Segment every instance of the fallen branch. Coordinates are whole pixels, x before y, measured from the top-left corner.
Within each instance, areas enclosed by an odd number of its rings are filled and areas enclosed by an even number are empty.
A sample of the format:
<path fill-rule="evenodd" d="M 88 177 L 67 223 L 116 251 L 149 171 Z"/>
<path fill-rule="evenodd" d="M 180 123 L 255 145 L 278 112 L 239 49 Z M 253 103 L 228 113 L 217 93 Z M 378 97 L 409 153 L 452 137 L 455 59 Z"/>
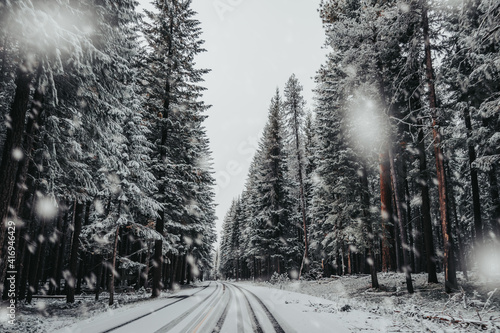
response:
<path fill-rule="evenodd" d="M 482 321 L 475 320 L 469 319 L 460 319 L 454 318 L 450 316 L 443 316 L 437 315 L 425 314 L 421 316 L 425 319 L 434 320 L 445 321 L 450 323 L 451 324 L 464 324 L 468 326 L 471 325 L 477 326 L 484 330 L 488 329 L 488 326 L 492 325 L 498 328 L 500 328 L 500 322 L 498 325 L 494 323 L 490 323 Z"/>
<path fill-rule="evenodd" d="M 490 293 L 490 294 L 486 302 L 485 303 L 485 304 L 482 311 L 484 311 L 489 304 L 491 299 L 496 292 L 498 288 L 496 288 L 491 292 Z"/>

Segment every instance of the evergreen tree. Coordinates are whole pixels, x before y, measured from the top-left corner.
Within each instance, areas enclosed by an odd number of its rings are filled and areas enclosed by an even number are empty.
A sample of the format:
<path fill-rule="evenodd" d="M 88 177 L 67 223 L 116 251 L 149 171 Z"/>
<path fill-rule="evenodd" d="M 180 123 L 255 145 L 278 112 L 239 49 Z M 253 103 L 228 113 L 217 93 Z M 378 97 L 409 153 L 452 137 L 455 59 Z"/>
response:
<path fill-rule="evenodd" d="M 156 147 L 153 160 L 153 169 L 158 180 L 159 193 L 157 199 L 163 206 L 156 221 L 156 231 L 162 235 L 166 231 L 181 236 L 175 247 L 178 255 L 193 257 L 193 241 L 200 238 L 203 232 L 213 227 L 214 216 L 211 191 L 210 187 L 214 181 L 206 162 L 208 158 L 207 141 L 205 131 L 202 125 L 207 107 L 200 99 L 203 89 L 200 85 L 208 70 L 195 68 L 194 57 L 203 51 L 199 22 L 192 17 L 196 14 L 191 8 L 191 1 L 158 0 L 153 2 L 156 12 L 146 12 L 151 22 L 146 24 L 145 35 L 151 50 L 147 58 L 147 64 L 150 71 L 149 79 L 147 107 L 150 121 L 156 125 L 151 138 Z M 153 297 L 160 295 L 163 248 L 161 239 L 155 242 Z M 206 256 L 211 250 L 210 246 L 199 252 L 207 265 L 210 256 Z M 202 203 L 207 207 L 204 212 L 199 209 Z M 214 235 L 207 235 L 207 245 Z M 195 273 L 195 266 L 190 264 Z"/>
<path fill-rule="evenodd" d="M 267 122 L 259 147 L 259 164 L 257 168 L 257 190 L 259 194 L 257 206 L 258 210 L 257 219 L 257 232 L 260 237 L 259 249 L 264 252 L 260 254 L 265 257 L 267 273 L 270 277 L 273 272 L 281 273 L 287 263 L 287 253 L 294 261 L 293 254 L 288 252 L 289 248 L 294 246 L 288 242 L 290 238 L 287 233 L 291 229 L 289 223 L 289 200 L 286 188 L 286 163 L 283 139 L 282 101 L 278 91 L 277 91 L 270 104 L 268 123 Z"/>
<path fill-rule="evenodd" d="M 301 94 L 303 89 L 296 77 L 292 75 L 287 82 L 284 90 L 285 100 L 283 104 L 285 123 L 287 129 L 286 138 L 288 138 L 289 152 L 288 151 L 290 178 L 294 180 L 292 188 L 297 188 L 299 193 L 293 193 L 292 197 L 297 197 L 300 206 L 293 210 L 300 211 L 300 217 L 302 224 L 303 235 L 300 235 L 304 243 L 304 253 L 299 274 L 300 278 L 303 266 L 307 272 L 309 258 L 308 253 L 308 244 L 306 198 L 304 179 L 305 168 L 304 165 L 304 151 L 302 139 L 302 126 L 305 113 L 304 108 L 305 102 Z"/>

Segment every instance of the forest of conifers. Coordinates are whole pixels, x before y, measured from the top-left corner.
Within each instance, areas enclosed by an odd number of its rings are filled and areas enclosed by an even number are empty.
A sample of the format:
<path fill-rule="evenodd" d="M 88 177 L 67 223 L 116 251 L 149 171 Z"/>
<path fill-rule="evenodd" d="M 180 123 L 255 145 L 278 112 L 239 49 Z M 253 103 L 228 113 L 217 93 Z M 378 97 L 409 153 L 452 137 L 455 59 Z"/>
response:
<path fill-rule="evenodd" d="M 292 74 L 283 92 L 277 91 L 270 104 L 268 121 L 252 163 L 244 191 L 234 201 L 224 220 L 220 248 L 214 256 L 215 230 L 214 180 L 208 139 L 203 123 L 210 107 L 203 102 L 203 77 L 209 70 L 196 68 L 195 59 L 203 50 L 202 32 L 189 0 L 154 0 L 154 11 L 139 14 L 135 0 L 0 0 L 0 259 L 0 281 L 4 282 L 3 295 L 6 299 L 11 282 L 15 280 L 15 299 L 30 301 L 35 294 L 64 294 L 71 303 L 79 292 L 109 292 L 112 304 L 114 288 L 151 288 L 153 298 L 162 290 L 206 276 L 242 279 L 269 279 L 274 273 L 307 278 L 347 274 L 370 273 L 374 289 L 378 287 L 377 272 L 405 271 L 408 291 L 413 292 L 411 272 L 428 272 L 429 282 L 437 282 L 438 273 L 444 273 L 446 291 L 458 288 L 456 271 L 485 270 L 498 263 L 500 229 L 499 168 L 500 115 L 500 6 L 496 0 L 404 1 L 323 0 L 318 13 L 324 24 L 329 55 L 316 74 L 316 99 L 306 105 L 299 80 Z"/>
<path fill-rule="evenodd" d="M 407 292 L 414 292 L 411 273 L 428 272 L 428 282 L 438 282 L 438 273 L 443 273 L 446 292 L 457 290 L 457 270 L 463 271 L 465 278 L 470 270 L 485 274 L 499 266 L 500 216 L 499 184 L 500 136 L 500 4 L 493 0 L 467 0 L 447 1 L 411 0 L 401 1 L 323 0 L 319 9 L 326 35 L 327 59 L 316 75 L 315 101 L 309 104 L 312 114 L 307 113 L 301 85 L 293 74 L 286 85 L 282 96 L 278 90 L 270 105 L 268 119 L 244 189 L 225 216 L 220 250 L 215 264 L 223 278 L 271 278 L 273 274 L 286 274 L 293 278 L 314 278 L 348 274 L 371 274 L 372 288 L 379 288 L 377 272 L 405 271 Z"/>
<path fill-rule="evenodd" d="M 35 294 L 65 294 L 68 302 L 74 302 L 76 292 L 95 292 L 96 300 L 101 290 L 109 291 L 112 304 L 114 288 L 152 288 L 152 297 L 158 296 L 161 290 L 207 275 L 212 266 L 213 244 L 215 240 L 215 209 L 209 144 L 203 124 L 208 106 L 202 101 L 204 69 L 195 68 L 194 56 L 204 51 L 200 28 L 189 0 L 153 1 L 154 11 L 140 15 L 135 0 L 22 0 L 16 1 L 0 0 L 0 153 L 0 218 L 2 222 L 0 244 L 0 276 L 4 298 L 30 301 Z M 15 298 L 8 294 L 15 283 Z"/>

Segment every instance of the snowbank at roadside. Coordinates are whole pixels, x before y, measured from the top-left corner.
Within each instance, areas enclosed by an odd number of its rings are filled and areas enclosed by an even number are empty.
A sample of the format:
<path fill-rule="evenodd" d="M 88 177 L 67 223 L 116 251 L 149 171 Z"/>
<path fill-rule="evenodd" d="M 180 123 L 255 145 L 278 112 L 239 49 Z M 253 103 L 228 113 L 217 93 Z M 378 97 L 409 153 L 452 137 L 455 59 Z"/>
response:
<path fill-rule="evenodd" d="M 458 277 L 461 291 L 450 295 L 445 293 L 443 284 L 427 284 L 427 274 L 413 274 L 412 278 L 414 282 L 415 294 L 409 295 L 406 291 L 405 280 L 402 273 L 379 273 L 378 278 L 382 288 L 378 291 L 370 288 L 370 275 L 347 276 L 326 278 L 315 281 L 303 281 L 297 282 L 280 280 L 276 280 L 274 284 L 267 282 L 258 282 L 254 285 L 280 289 L 313 296 L 332 301 L 334 304 L 310 300 L 309 311 L 317 311 L 329 313 L 342 313 L 345 322 L 355 332 L 370 329 L 366 316 L 361 316 L 359 311 L 368 313 L 372 316 L 385 318 L 385 327 L 372 327 L 371 329 L 380 332 L 470 332 L 478 331 L 500 332 L 500 279 L 490 280 L 483 280 L 479 277 L 472 275 L 469 281 L 465 280 L 460 272 Z M 438 275 L 439 281 L 443 281 L 443 275 Z"/>

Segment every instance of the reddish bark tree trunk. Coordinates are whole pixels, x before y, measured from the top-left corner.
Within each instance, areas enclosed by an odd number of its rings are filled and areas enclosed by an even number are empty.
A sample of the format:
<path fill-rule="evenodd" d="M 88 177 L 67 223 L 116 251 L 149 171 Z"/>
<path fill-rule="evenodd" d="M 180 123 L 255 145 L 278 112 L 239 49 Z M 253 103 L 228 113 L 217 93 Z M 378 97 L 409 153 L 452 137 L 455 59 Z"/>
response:
<path fill-rule="evenodd" d="M 427 77 L 429 104 L 431 111 L 433 130 L 434 148 L 436 163 L 436 169 L 438 184 L 439 202 L 439 206 L 441 218 L 441 226 L 443 235 L 444 251 L 444 260 L 443 265 L 445 276 L 445 288 L 446 292 L 450 292 L 457 287 L 456 270 L 454 260 L 451 231 L 447 206 L 447 202 L 446 179 L 444 165 L 444 156 L 441 147 L 441 137 L 438 117 L 436 109 L 437 103 L 434 80 L 429 32 L 428 11 L 426 0 L 422 1 L 422 20 L 423 34 L 425 46 L 426 68 L 426 77 Z"/>

